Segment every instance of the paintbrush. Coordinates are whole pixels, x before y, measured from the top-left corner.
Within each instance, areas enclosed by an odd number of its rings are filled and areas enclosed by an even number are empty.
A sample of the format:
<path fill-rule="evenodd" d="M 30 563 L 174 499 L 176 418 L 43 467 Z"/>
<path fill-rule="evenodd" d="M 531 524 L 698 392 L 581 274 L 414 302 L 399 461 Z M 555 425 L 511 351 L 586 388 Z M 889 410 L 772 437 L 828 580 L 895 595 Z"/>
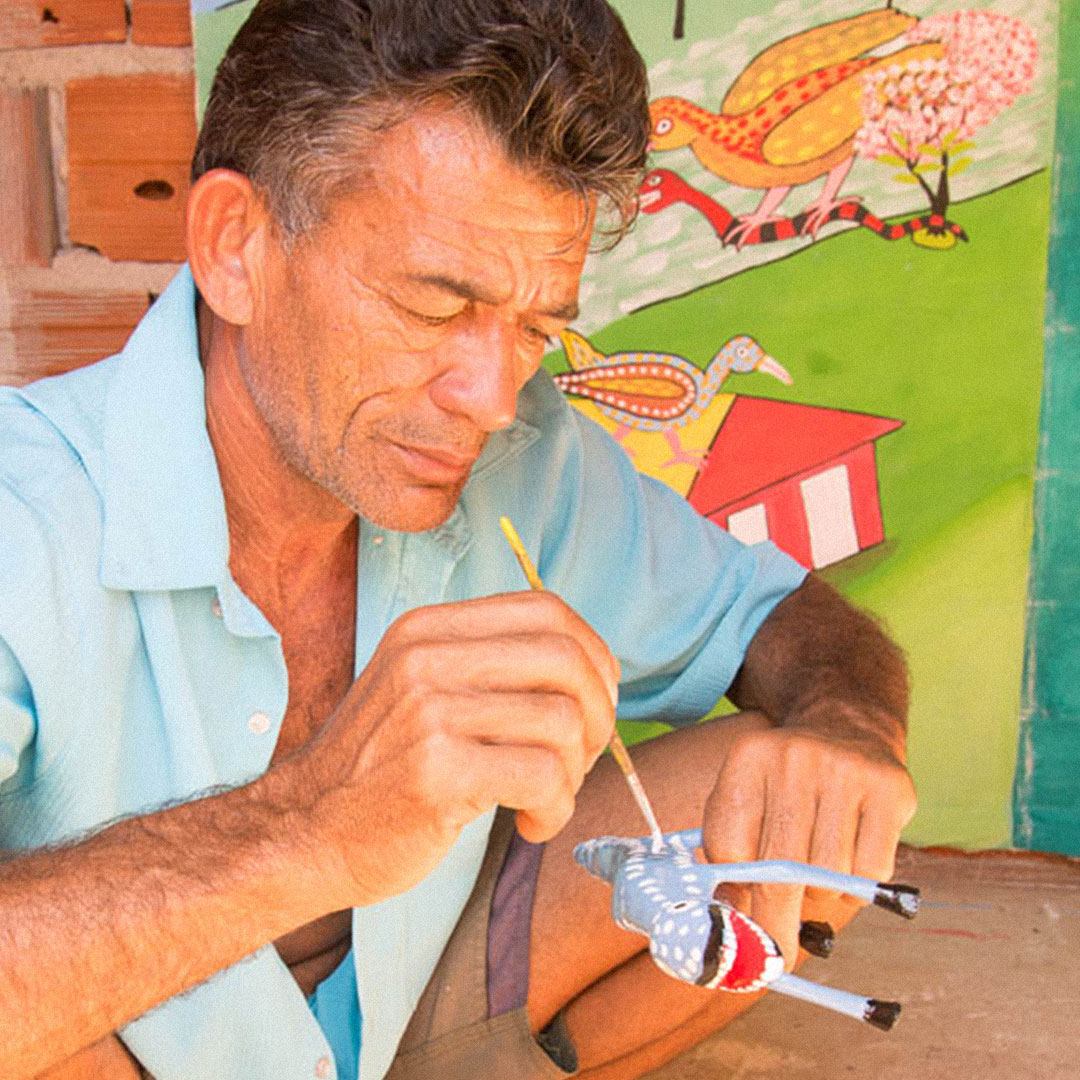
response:
<path fill-rule="evenodd" d="M 609 744 L 612 754 L 625 778 L 635 801 L 650 829 L 653 853 L 657 853 L 664 848 L 665 841 L 656 817 L 627 749 L 617 730 L 614 730 Z M 500 524 L 532 589 L 542 592 L 545 588 L 515 528 L 507 517 L 501 516 Z"/>

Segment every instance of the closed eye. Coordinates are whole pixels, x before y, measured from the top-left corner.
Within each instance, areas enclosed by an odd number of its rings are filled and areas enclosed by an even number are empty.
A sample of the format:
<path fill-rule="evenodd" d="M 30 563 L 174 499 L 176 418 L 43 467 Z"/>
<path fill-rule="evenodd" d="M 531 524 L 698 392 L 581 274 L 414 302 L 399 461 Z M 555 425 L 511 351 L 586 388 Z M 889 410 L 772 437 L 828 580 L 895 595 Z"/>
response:
<path fill-rule="evenodd" d="M 538 327 L 532 326 L 527 326 L 523 329 L 527 335 L 538 343 L 541 343 L 548 347 L 553 347 L 558 342 L 555 336 Z"/>

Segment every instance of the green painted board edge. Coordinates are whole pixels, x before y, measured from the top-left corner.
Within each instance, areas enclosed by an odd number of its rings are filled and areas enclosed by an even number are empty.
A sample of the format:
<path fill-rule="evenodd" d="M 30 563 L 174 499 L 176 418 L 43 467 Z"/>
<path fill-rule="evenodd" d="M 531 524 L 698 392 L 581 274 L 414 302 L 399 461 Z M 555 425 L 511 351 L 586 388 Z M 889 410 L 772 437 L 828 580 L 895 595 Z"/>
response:
<path fill-rule="evenodd" d="M 1058 106 L 1053 177 L 1053 209 L 1049 254 L 1042 418 L 1035 495 L 1035 528 L 1029 596 L 1023 704 L 1021 713 L 1018 764 L 1014 787 L 1014 842 L 1017 846 L 1080 856 L 1080 335 L 1080 100 L 1077 96 L 1077 73 L 1080 68 L 1080 0 L 1061 0 Z"/>

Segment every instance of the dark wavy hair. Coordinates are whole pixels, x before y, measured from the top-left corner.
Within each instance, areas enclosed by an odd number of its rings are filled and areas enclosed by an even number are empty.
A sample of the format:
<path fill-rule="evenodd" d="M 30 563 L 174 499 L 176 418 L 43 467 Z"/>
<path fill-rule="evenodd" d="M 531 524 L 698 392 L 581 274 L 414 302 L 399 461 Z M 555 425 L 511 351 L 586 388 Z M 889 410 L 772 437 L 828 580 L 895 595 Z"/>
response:
<path fill-rule="evenodd" d="M 260 0 L 228 49 L 215 78 L 194 155 L 192 180 L 219 166 L 245 174 L 265 198 L 287 241 L 320 224 L 335 196 L 360 184 L 371 139 L 425 105 L 440 103 L 464 110 L 481 124 L 514 163 L 556 188 L 598 198 L 608 223 L 600 229 L 612 243 L 625 233 L 636 213 L 635 191 L 644 171 L 650 127 L 644 65 L 619 18 L 605 0 Z"/>

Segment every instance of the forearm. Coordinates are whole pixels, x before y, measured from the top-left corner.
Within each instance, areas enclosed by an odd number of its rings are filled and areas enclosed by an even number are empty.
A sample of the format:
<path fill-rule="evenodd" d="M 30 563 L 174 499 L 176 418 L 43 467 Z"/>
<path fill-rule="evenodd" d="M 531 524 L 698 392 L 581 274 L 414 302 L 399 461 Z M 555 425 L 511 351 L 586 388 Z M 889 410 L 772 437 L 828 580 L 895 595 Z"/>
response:
<path fill-rule="evenodd" d="M 855 731 L 880 738 L 902 759 L 908 702 L 908 679 L 902 654 L 869 616 L 850 605 L 837 591 L 813 576 L 775 608 L 753 639 L 729 696 L 741 709 L 760 709 L 781 725 L 795 724 L 845 735 Z"/>
<path fill-rule="evenodd" d="M 288 774 L 278 769 L 253 784 L 148 815 L 124 820 L 76 844 L 15 857 L 0 866 L 0 1009 L 5 1034 L 0 1043 L 0 1075 L 14 1080 L 32 1076 L 81 1050 L 168 998 L 191 987 L 329 908 L 311 899 L 327 892 L 314 887 L 319 869 L 303 849 L 304 811 L 293 804 Z"/>

